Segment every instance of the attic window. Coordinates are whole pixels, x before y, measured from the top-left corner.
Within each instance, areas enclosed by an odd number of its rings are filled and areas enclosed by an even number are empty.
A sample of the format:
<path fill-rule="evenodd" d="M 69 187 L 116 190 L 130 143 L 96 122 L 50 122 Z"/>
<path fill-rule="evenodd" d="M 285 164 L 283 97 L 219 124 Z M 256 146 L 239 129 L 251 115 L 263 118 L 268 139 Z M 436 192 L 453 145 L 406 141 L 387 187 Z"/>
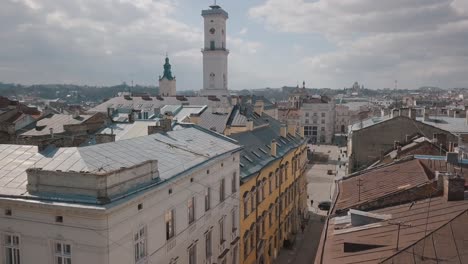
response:
<path fill-rule="evenodd" d="M 279 138 L 279 142 L 280 140 L 283 144 L 287 144 L 286 141 L 285 141 L 281 138 Z"/>
<path fill-rule="evenodd" d="M 253 163 L 253 160 L 247 156 L 245 155 L 242 156 L 251 163 Z"/>
<path fill-rule="evenodd" d="M 56 216 L 55 218 L 55 222 L 60 223 L 64 222 L 63 221 L 63 216 Z"/>
<path fill-rule="evenodd" d="M 366 244 L 352 243 L 348 242 L 344 242 L 343 247 L 344 245 L 344 252 L 346 253 L 350 253 L 364 251 L 377 248 L 383 247 L 385 245 Z"/>
<path fill-rule="evenodd" d="M 244 166 L 244 164 L 242 163 L 238 163 L 241 165 L 239 166 L 243 168 Z"/>
<path fill-rule="evenodd" d="M 269 145 L 264 145 L 269 149 L 271 149 L 271 146 Z"/>
<path fill-rule="evenodd" d="M 282 145 L 278 142 L 276 142 L 278 147 L 282 147 Z"/>
<path fill-rule="evenodd" d="M 259 148 L 259 150 L 265 154 L 268 154 L 267 151 L 263 150 L 265 149 Z"/>

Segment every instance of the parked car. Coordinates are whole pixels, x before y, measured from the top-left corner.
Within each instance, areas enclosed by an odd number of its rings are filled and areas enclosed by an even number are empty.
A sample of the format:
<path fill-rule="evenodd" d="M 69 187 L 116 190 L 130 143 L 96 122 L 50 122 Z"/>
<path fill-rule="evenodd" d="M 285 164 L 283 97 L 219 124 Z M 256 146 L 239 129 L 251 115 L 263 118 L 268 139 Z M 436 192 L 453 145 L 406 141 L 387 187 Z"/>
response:
<path fill-rule="evenodd" d="M 329 201 L 323 201 L 319 203 L 318 206 L 319 209 L 324 211 L 328 211 L 329 210 L 331 206 L 331 202 Z"/>

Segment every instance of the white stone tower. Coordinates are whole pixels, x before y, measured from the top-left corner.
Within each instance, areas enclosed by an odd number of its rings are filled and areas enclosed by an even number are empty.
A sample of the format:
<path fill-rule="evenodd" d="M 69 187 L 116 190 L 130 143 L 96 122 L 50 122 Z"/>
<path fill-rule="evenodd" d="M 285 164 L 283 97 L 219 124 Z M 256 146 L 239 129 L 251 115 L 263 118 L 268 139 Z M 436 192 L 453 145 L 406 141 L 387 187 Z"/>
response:
<path fill-rule="evenodd" d="M 203 88 L 201 91 L 201 96 L 207 96 L 211 95 L 220 97 L 229 95 L 228 86 L 228 56 L 229 52 L 226 48 L 226 22 L 229 14 L 218 5 L 214 4 L 207 10 L 202 10 L 202 15 L 204 19 L 204 48 L 202 49 L 203 57 Z"/>
<path fill-rule="evenodd" d="M 174 75 L 173 77 L 171 70 L 171 66 L 169 62 L 169 58 L 166 56 L 164 67 L 164 72 L 162 78 L 160 75 L 159 80 L 159 95 L 162 96 L 166 97 L 171 96 L 176 96 L 176 79 Z"/>

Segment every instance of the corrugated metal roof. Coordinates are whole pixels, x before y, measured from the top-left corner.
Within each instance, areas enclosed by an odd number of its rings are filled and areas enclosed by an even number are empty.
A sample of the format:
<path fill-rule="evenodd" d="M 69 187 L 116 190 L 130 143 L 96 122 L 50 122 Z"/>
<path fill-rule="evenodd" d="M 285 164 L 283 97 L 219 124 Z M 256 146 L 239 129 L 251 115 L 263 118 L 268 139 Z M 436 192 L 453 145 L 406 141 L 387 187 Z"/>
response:
<path fill-rule="evenodd" d="M 42 168 L 42 170 L 87 172 L 110 171 L 139 164 L 149 160 L 158 160 L 159 171 L 161 179 L 167 179 L 172 177 L 219 155 L 240 148 L 230 140 L 214 133 L 208 132 L 196 126 L 190 126 L 187 128 L 162 134 L 157 134 L 109 143 L 84 147 L 64 148 L 51 148 L 39 153 L 36 146 L 8 145 L 0 145 L 0 194 L 9 195 L 22 195 L 26 193 L 27 168 Z"/>
<path fill-rule="evenodd" d="M 50 130 L 52 127 L 54 135 L 65 132 L 63 125 L 67 125 L 80 124 L 84 122 L 94 115 L 80 115 L 79 117 L 75 118 L 71 115 L 58 114 L 54 114 L 46 117 L 38 121 L 37 122 L 36 127 L 40 129 L 39 131 L 35 128 L 29 130 L 21 134 L 23 136 L 39 136 L 46 135 L 50 134 Z"/>

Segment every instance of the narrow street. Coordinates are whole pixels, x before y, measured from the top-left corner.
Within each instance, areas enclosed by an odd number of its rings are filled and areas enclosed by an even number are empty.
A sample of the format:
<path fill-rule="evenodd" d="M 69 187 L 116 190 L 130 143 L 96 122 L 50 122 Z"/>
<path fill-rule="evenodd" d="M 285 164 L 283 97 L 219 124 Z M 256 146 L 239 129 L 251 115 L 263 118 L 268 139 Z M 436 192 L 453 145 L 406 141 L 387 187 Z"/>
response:
<path fill-rule="evenodd" d="M 314 262 L 316 252 L 320 239 L 327 212 L 319 209 L 318 204 L 322 201 L 331 201 L 335 188 L 335 180 L 341 179 L 346 173 L 346 167 L 344 164 L 346 160 L 344 153 L 345 148 L 340 148 L 336 146 L 328 145 L 309 145 L 314 155 L 322 157 L 328 156 L 328 159 L 321 160 L 315 163 L 315 161 L 308 165 L 307 177 L 308 183 L 307 189 L 309 198 L 308 199 L 310 218 L 303 233 L 297 234 L 295 243 L 292 249 L 282 249 L 275 263 L 280 264 L 294 263 L 295 264 L 309 264 Z M 333 174 L 328 174 L 330 170 Z M 313 205 L 310 201 L 313 200 Z"/>

